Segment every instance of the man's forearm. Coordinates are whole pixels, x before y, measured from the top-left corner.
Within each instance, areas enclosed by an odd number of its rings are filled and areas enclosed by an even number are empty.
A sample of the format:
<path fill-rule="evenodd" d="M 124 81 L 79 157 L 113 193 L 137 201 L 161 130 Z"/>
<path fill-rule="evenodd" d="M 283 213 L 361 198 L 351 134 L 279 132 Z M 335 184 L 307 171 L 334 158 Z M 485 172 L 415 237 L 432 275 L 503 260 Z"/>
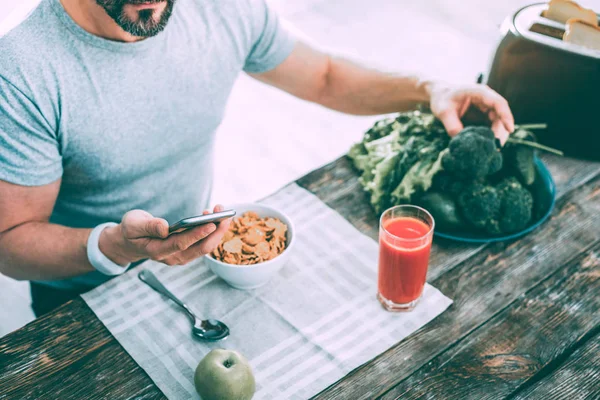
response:
<path fill-rule="evenodd" d="M 87 258 L 87 240 L 91 230 L 70 228 L 64 226 L 42 222 L 30 222 L 18 226 L 10 230 L 0 234 L 0 272 L 15 279 L 24 280 L 54 280 L 68 278 L 84 274 L 94 270 Z"/>
<path fill-rule="evenodd" d="M 434 85 L 430 82 L 414 76 L 388 73 L 364 67 L 343 58 L 332 56 L 300 41 L 286 60 L 273 70 L 251 76 L 261 81 L 276 87 L 304 100 L 310 101 L 341 112 L 359 115 L 378 115 L 414 109 L 417 105 L 429 102 Z"/>
<path fill-rule="evenodd" d="M 341 112 L 358 115 L 376 115 L 410 110 L 421 104 L 429 102 L 431 83 L 414 76 L 405 76 L 387 73 L 363 67 L 345 59 L 337 58 L 330 58 L 323 85 L 317 102 L 327 107 Z"/>

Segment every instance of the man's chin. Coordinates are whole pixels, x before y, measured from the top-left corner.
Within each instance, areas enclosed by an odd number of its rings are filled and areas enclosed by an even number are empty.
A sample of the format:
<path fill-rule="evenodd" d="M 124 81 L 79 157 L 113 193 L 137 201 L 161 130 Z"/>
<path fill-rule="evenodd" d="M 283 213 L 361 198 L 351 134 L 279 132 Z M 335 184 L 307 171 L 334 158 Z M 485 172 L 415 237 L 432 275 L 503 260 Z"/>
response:
<path fill-rule="evenodd" d="M 164 29 L 172 12 L 175 0 L 165 0 L 161 1 L 151 0 L 146 3 L 136 1 L 130 2 L 124 2 L 116 7 L 111 7 L 103 1 L 97 0 L 98 4 L 103 5 L 109 16 L 126 32 L 137 37 L 148 37 L 156 35 Z"/>

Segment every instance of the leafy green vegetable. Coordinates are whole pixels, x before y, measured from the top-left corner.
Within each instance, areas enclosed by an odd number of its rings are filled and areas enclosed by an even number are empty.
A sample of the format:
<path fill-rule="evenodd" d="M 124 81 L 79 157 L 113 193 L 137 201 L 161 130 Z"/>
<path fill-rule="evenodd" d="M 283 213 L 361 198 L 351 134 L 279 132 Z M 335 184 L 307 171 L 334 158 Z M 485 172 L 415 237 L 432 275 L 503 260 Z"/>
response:
<path fill-rule="evenodd" d="M 367 143 L 380 138 L 387 136 L 395 129 L 393 125 L 394 119 L 389 118 L 382 120 L 376 122 L 373 127 L 366 132 L 363 139 L 363 143 Z"/>
<path fill-rule="evenodd" d="M 399 146 L 398 141 L 399 137 L 399 133 L 397 130 L 392 132 L 388 135 L 375 140 L 365 143 L 364 146 L 369 154 L 372 155 L 385 157 L 391 153 L 398 150 Z"/>
<path fill-rule="evenodd" d="M 506 166 L 505 166 L 508 171 L 513 174 L 525 185 L 530 185 L 534 182 L 536 172 L 534 160 L 535 156 L 535 150 L 534 148 L 508 142 L 504 147 L 502 151 L 503 153 Z M 512 134 L 515 138 L 524 140 L 535 141 L 533 134 L 528 131 L 522 129 L 518 129 Z"/>
<path fill-rule="evenodd" d="M 368 153 L 363 143 L 359 141 L 359 143 L 354 144 L 351 148 L 348 153 L 348 157 L 352 160 L 355 168 L 362 172 L 367 168 L 369 157 Z"/>
<path fill-rule="evenodd" d="M 368 190 L 367 187 L 369 183 L 374 179 L 376 166 L 385 158 L 381 156 L 370 156 L 365 162 L 365 168 L 362 175 L 359 179 L 359 181 L 364 188 L 365 186 L 365 190 Z"/>
<path fill-rule="evenodd" d="M 531 130 L 546 129 L 548 124 L 537 124 L 525 124 L 515 125 L 516 130 L 507 140 L 507 144 L 508 143 L 516 144 L 552 153 L 561 156 L 565 155 L 562 151 L 543 145 L 537 142 L 534 135 L 531 132 Z M 527 131 L 532 139 L 519 137 L 518 135 L 515 135 L 516 131 L 523 131 Z"/>
<path fill-rule="evenodd" d="M 394 119 L 389 118 L 378 122 L 365 134 L 363 141 L 352 146 L 348 154 L 354 165 L 361 172 L 360 183 L 370 195 L 370 201 L 376 212 L 380 212 L 391 205 L 396 201 L 409 201 L 413 193 L 426 190 L 431 184 L 427 180 L 429 175 L 433 176 L 440 166 L 435 170 L 431 170 L 431 166 L 437 159 L 440 152 L 447 147 L 449 139 L 442 125 L 433 115 L 416 111 L 400 114 Z M 393 199 L 392 191 L 402 183 L 407 192 L 397 199 Z M 412 182 L 412 178 L 418 181 Z"/>
<path fill-rule="evenodd" d="M 444 151 L 437 154 L 437 158 L 431 158 L 420 160 L 411 167 L 391 194 L 392 203 L 397 205 L 411 202 L 412 196 L 417 193 L 421 193 L 427 191 L 432 185 L 433 178 L 441 169 L 441 160 L 447 150 Z"/>
<path fill-rule="evenodd" d="M 389 205 L 389 190 L 388 190 L 390 183 L 393 179 L 394 171 L 399 158 L 399 152 L 389 154 L 389 155 L 375 167 L 373 179 L 365 185 L 365 189 L 371 193 L 371 203 L 377 212 L 383 212 Z"/>
<path fill-rule="evenodd" d="M 484 231 L 491 234 L 509 233 L 522 229 L 530 222 L 534 203 L 530 190 L 537 173 L 534 163 L 535 149 L 549 150 L 535 142 L 535 138 L 525 126 L 519 127 L 501 152 L 492 131 L 488 127 L 476 126 L 467 127 L 451 140 L 441 123 L 430 112 L 412 111 L 379 121 L 365 133 L 362 141 L 352 146 L 347 155 L 361 174 L 359 181 L 369 196 L 369 201 L 376 212 L 380 213 L 390 206 L 409 203 L 420 203 L 433 214 L 439 226 L 449 230 L 468 229 Z"/>

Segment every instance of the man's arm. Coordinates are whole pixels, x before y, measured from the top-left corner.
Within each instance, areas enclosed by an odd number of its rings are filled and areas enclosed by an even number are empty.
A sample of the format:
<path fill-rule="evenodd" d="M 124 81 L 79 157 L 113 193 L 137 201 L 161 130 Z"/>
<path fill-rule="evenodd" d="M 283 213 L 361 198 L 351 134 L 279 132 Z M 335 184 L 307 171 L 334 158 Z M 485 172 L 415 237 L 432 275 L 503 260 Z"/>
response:
<path fill-rule="evenodd" d="M 19 280 L 54 280 L 78 276 L 94 270 L 87 259 L 87 242 L 91 229 L 76 229 L 54 224 L 48 223 L 60 188 L 60 180 L 46 185 L 29 187 L 11 184 L 0 180 L 0 273 Z M 112 261 L 122 265 L 135 261 L 147 258 L 163 262 L 169 265 L 181 265 L 212 251 L 218 244 L 229 226 L 229 221 L 223 222 L 217 227 L 212 223 L 169 236 L 167 220 L 156 218 L 143 211 L 136 210 L 125 214 L 122 222 L 115 227 L 105 229 L 100 236 L 99 248 Z M 218 206 L 215 211 L 222 209 Z"/>
<path fill-rule="evenodd" d="M 341 58 L 336 58 L 310 47 L 306 43 L 299 42 L 291 54 L 284 62 L 274 69 L 265 73 L 251 75 L 259 80 L 274 86 L 302 99 L 320 104 L 333 110 L 356 115 L 376 115 L 409 110 L 420 104 L 430 101 L 427 89 L 428 82 L 424 82 L 415 77 L 390 74 L 367 68 Z"/>
<path fill-rule="evenodd" d="M 50 184 L 36 187 L 25 187 L 0 181 L 0 272 L 15 279 L 29 279 L 33 280 L 56 279 L 80 275 L 94 270 L 87 260 L 86 242 L 91 229 L 73 229 L 58 225 L 48 223 L 60 186 L 60 179 Z"/>
<path fill-rule="evenodd" d="M 455 134 L 462 130 L 461 119 L 472 105 L 488 116 L 497 135 L 503 142 L 514 129 L 514 121 L 507 102 L 499 95 L 485 85 L 451 86 L 441 83 L 421 80 L 417 77 L 386 73 L 364 67 L 347 60 L 331 56 L 313 48 L 300 41 L 288 58 L 273 70 L 260 74 L 252 74 L 256 79 L 281 89 L 295 96 L 341 112 L 359 115 L 376 115 L 410 110 L 423 103 L 428 103 L 436 116 L 441 119 L 450 134 Z"/>

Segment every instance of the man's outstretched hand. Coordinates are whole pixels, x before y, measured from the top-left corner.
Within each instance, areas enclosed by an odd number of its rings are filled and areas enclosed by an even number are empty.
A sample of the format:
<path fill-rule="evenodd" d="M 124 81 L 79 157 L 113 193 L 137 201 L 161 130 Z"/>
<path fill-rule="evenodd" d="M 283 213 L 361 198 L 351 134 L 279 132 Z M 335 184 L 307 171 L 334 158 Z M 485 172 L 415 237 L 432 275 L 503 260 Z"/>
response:
<path fill-rule="evenodd" d="M 157 218 L 142 210 L 134 210 L 125 214 L 120 224 L 114 227 L 105 229 L 100 236 L 99 245 L 101 251 L 114 262 L 121 265 L 144 259 L 150 259 L 170 265 L 184 265 L 204 255 L 208 254 L 216 248 L 229 228 L 231 219 L 220 222 L 218 227 L 212 223 L 207 224 L 169 235 L 169 226 L 167 221 L 161 218 Z M 214 212 L 223 211 L 223 207 L 219 205 L 214 208 Z M 204 215 L 210 212 L 205 210 Z"/>
<path fill-rule="evenodd" d="M 431 83 L 428 89 L 430 96 L 430 108 L 434 115 L 440 119 L 449 134 L 453 136 L 460 132 L 463 128 L 462 120 L 482 116 L 488 119 L 495 134 L 502 144 L 505 143 L 510 133 L 514 131 L 514 119 L 507 101 L 501 96 L 486 85 L 476 84 L 464 86 L 452 86 L 443 84 Z"/>

